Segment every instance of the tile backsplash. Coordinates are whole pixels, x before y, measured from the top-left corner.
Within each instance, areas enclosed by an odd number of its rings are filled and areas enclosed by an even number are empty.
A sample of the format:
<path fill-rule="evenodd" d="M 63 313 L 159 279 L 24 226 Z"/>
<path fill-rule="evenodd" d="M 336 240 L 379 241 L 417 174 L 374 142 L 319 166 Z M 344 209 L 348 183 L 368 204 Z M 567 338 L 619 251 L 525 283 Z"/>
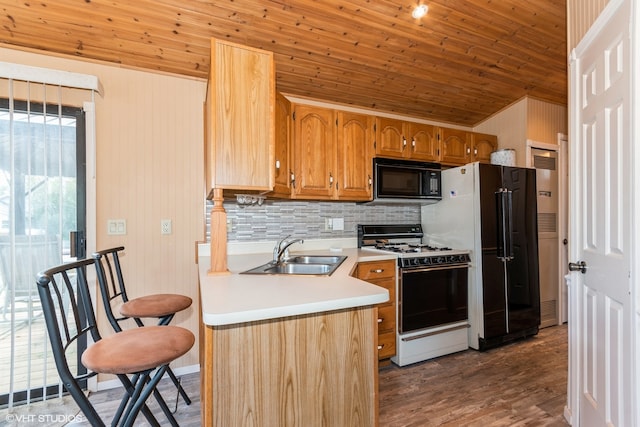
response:
<path fill-rule="evenodd" d="M 348 238 L 356 238 L 356 224 L 420 223 L 421 217 L 420 205 L 371 205 L 343 202 L 294 201 L 276 200 L 267 200 L 260 206 L 256 205 L 241 207 L 234 202 L 225 202 L 224 207 L 227 214 L 228 231 L 227 238 L 229 242 L 266 241 L 276 240 L 290 235 L 309 239 Z M 344 221 L 344 230 L 325 230 L 326 219 L 335 219 L 341 217 Z M 212 202 L 207 201 L 206 210 L 207 240 L 210 241 L 210 211 L 213 206 Z"/>

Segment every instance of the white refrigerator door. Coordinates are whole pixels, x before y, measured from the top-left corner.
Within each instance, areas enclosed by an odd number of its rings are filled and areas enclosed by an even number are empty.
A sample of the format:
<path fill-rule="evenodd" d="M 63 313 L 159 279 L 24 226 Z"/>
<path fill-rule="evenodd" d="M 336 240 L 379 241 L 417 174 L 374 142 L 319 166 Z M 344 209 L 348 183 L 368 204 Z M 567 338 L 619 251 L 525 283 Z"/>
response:
<path fill-rule="evenodd" d="M 480 232 L 480 218 L 478 162 L 448 169 L 442 171 L 442 198 L 440 202 L 422 207 L 421 218 L 424 234 L 424 243 L 451 247 L 455 249 L 463 249 L 470 250 L 471 263 L 469 269 L 468 292 L 469 328 L 468 332 L 469 340 L 469 346 L 475 349 L 479 348 L 478 338 L 484 329 L 482 307 L 482 266 Z"/>

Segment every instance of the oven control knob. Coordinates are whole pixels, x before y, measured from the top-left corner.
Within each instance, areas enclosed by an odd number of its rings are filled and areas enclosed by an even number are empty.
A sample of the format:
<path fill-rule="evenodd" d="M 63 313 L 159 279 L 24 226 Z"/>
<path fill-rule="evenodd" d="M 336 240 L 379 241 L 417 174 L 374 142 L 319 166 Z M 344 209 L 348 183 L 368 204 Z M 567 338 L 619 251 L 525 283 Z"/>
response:
<path fill-rule="evenodd" d="M 420 259 L 420 263 L 423 265 L 428 265 L 429 263 L 429 259 L 425 257 Z"/>
<path fill-rule="evenodd" d="M 441 257 L 437 257 L 436 262 L 438 264 L 442 264 L 446 261 L 445 257 L 439 256 Z"/>

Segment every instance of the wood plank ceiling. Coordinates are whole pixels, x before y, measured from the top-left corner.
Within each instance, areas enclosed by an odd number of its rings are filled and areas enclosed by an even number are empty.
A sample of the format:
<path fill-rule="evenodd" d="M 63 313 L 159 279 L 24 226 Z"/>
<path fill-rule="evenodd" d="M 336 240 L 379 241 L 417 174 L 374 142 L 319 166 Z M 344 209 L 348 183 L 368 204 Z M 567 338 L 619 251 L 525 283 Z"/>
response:
<path fill-rule="evenodd" d="M 120 64 L 124 66 L 205 78 L 209 68 L 210 37 L 215 37 L 275 52 L 277 90 L 285 93 L 457 124 L 472 126 L 526 95 L 565 106 L 567 101 L 566 2 L 561 0 L 426 0 L 430 12 L 421 19 L 412 19 L 411 12 L 418 0 L 83 0 L 1 0 L 0 42 L 20 48 L 34 49 Z"/>

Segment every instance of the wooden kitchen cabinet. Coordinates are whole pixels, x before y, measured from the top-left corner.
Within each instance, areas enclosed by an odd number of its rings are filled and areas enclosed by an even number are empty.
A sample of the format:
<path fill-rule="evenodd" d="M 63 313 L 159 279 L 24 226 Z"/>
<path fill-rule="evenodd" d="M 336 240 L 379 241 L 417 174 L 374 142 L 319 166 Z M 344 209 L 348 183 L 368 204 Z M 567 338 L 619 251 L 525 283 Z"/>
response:
<path fill-rule="evenodd" d="M 376 117 L 376 131 L 375 154 L 379 157 L 409 159 L 423 161 L 438 161 L 438 143 L 437 139 L 436 128 L 432 125 L 381 117 Z"/>
<path fill-rule="evenodd" d="M 377 157 L 404 158 L 404 152 L 406 148 L 406 140 L 404 137 L 402 120 L 380 117 L 376 117 L 376 126 L 375 153 Z"/>
<path fill-rule="evenodd" d="M 444 128 L 439 128 L 439 137 L 441 149 L 441 153 L 440 160 L 443 164 L 455 166 L 462 165 L 476 161 L 490 163 L 490 154 L 498 148 L 497 136 L 461 130 Z"/>
<path fill-rule="evenodd" d="M 206 175 L 208 190 L 213 188 L 264 191 L 271 191 L 274 186 L 273 160 L 274 156 L 275 130 L 274 104 L 275 100 L 275 87 L 273 53 L 212 38 L 211 45 L 211 62 L 206 104 Z"/>
<path fill-rule="evenodd" d="M 439 128 L 438 133 L 438 137 L 440 145 L 440 162 L 447 165 L 462 165 L 470 162 L 470 141 L 468 132 L 464 130 L 445 128 Z"/>
<path fill-rule="evenodd" d="M 291 135 L 291 105 L 290 101 L 280 93 L 276 93 L 275 110 L 275 153 L 273 166 L 274 170 L 274 195 L 282 195 L 287 197 L 291 197 L 291 176 L 293 173 L 293 165 L 291 159 L 291 149 L 290 145 Z"/>
<path fill-rule="evenodd" d="M 294 172 L 292 181 L 293 193 L 294 198 L 307 199 L 331 199 L 334 193 L 334 186 L 336 179 L 336 153 L 335 144 L 336 136 L 335 115 L 334 110 L 306 105 L 293 105 L 293 139 L 292 143 L 293 149 Z"/>
<path fill-rule="evenodd" d="M 395 355 L 396 350 L 396 259 L 391 260 L 359 262 L 355 273 L 355 277 L 385 288 L 389 291 L 389 301 L 378 305 L 378 356 L 379 360 L 385 360 Z"/>
<path fill-rule="evenodd" d="M 374 120 L 373 116 L 343 111 L 337 111 L 337 139 L 336 143 L 337 167 L 336 198 L 342 200 L 371 200 L 373 196 L 373 170 L 372 154 L 373 126 Z"/>
<path fill-rule="evenodd" d="M 290 106 L 293 126 L 289 141 L 289 150 L 292 154 L 291 163 L 293 167 L 289 174 L 290 197 L 297 199 L 366 201 L 372 199 L 372 161 L 371 146 L 373 127 L 373 117 L 366 115 L 308 105 L 294 104 Z M 287 193 L 287 188 L 283 185 L 279 185 L 281 195 Z M 278 119 L 278 129 L 284 129 L 285 124 Z M 285 131 L 279 132 L 278 140 L 284 138 Z M 277 148 L 278 156 L 284 150 Z M 280 107 L 279 111 L 285 111 L 285 107 Z M 275 145 L 279 148 L 280 141 Z"/>
<path fill-rule="evenodd" d="M 408 135 L 410 158 L 414 160 L 433 161 L 439 161 L 439 145 L 437 139 L 436 127 L 432 125 L 412 122 L 408 122 L 404 125 L 407 130 L 406 135 Z"/>
<path fill-rule="evenodd" d="M 473 132 L 470 133 L 471 141 L 471 150 L 472 162 L 477 161 L 485 163 L 490 163 L 491 157 L 491 153 L 498 149 L 497 135 L 492 135 Z"/>

